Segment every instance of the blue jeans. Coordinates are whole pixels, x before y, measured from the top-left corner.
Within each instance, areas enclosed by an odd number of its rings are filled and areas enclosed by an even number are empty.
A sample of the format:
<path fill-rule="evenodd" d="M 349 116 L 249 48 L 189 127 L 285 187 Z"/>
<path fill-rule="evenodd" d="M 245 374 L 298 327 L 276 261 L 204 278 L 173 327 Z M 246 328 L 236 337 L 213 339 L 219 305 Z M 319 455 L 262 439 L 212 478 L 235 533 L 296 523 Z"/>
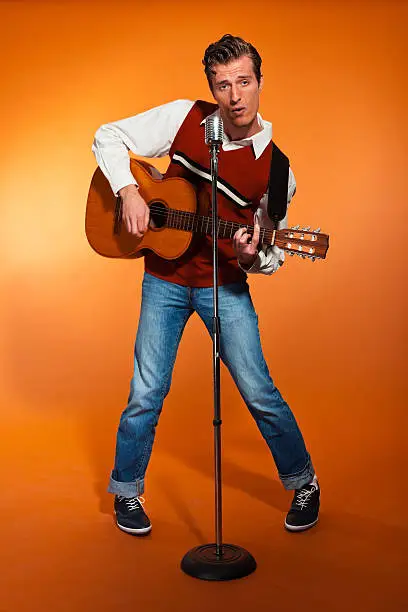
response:
<path fill-rule="evenodd" d="M 135 347 L 134 370 L 127 407 L 121 416 L 117 437 L 115 464 L 111 476 L 108 491 L 127 497 L 141 495 L 144 491 L 145 474 L 151 454 L 156 428 L 164 400 L 169 390 L 177 351 L 184 328 L 190 316 L 196 311 L 211 334 L 213 313 L 212 288 L 190 288 L 165 281 L 145 273 L 142 288 L 142 303 Z M 273 456 L 281 481 L 286 489 L 299 488 L 313 479 L 314 470 L 301 433 L 292 412 L 271 379 L 262 351 L 258 327 L 258 318 L 255 312 L 246 282 L 219 286 L 220 353 Z"/>

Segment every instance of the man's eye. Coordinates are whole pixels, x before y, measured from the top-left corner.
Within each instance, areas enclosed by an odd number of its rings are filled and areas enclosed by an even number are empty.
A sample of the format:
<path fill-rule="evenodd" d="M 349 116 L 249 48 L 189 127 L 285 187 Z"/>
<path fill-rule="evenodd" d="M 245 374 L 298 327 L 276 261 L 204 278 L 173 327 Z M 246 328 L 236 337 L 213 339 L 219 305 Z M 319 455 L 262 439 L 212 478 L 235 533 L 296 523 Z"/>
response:
<path fill-rule="evenodd" d="M 244 80 L 242 81 L 241 82 L 242 85 L 246 85 L 250 82 L 248 80 Z"/>

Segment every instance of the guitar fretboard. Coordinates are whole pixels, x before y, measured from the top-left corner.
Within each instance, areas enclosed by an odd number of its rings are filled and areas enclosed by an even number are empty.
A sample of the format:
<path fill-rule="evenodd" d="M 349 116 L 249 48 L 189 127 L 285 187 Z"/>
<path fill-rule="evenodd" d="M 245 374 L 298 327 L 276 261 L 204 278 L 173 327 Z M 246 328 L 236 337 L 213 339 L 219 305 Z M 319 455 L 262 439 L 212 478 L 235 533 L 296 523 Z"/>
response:
<path fill-rule="evenodd" d="M 169 209 L 167 213 L 167 226 L 174 229 L 179 229 L 201 234 L 212 234 L 212 217 L 199 215 L 195 213 L 187 212 L 173 209 Z M 254 230 L 254 226 L 249 226 L 245 224 L 218 219 L 217 223 L 218 237 L 223 238 L 233 238 L 236 231 L 243 227 L 248 227 L 248 234 L 252 235 Z M 261 226 L 260 231 L 260 242 L 263 244 L 272 244 L 274 231 Z"/>

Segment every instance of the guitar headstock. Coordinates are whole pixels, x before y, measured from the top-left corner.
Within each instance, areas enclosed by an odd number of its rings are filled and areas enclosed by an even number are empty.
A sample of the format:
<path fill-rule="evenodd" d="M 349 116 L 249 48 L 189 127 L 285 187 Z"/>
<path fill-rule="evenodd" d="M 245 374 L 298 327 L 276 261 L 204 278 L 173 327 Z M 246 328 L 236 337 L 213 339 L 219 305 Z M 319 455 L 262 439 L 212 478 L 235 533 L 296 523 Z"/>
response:
<path fill-rule="evenodd" d="M 275 245 L 284 250 L 291 256 L 296 255 L 316 261 L 314 259 L 325 259 L 329 244 L 329 236 L 320 232 L 320 228 L 313 230 L 308 226 L 302 228 L 298 225 L 285 229 L 277 230 L 274 243 Z"/>

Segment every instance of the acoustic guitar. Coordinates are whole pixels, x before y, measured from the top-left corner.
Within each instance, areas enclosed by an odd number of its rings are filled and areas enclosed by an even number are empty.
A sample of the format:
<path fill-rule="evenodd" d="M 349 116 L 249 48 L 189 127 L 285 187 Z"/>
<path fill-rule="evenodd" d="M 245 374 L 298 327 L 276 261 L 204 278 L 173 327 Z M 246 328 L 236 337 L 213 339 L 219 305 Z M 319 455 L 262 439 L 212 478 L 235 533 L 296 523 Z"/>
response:
<path fill-rule="evenodd" d="M 94 171 L 87 200 L 85 227 L 87 238 L 92 248 L 103 256 L 117 258 L 131 258 L 143 256 L 145 248 L 168 260 L 179 258 L 188 248 L 192 239 L 193 233 L 212 234 L 212 219 L 208 212 L 208 195 L 204 192 L 198 194 L 192 184 L 180 177 L 173 177 L 165 179 L 155 178 L 155 174 L 160 176 L 157 170 L 145 161 L 130 159 L 130 169 L 139 186 L 139 190 L 150 209 L 150 219 L 149 228 L 142 238 L 138 238 L 126 231 L 122 224 L 121 198 L 114 195 L 109 183 L 99 167 Z M 325 259 L 329 244 L 329 236 L 320 232 L 320 227 L 313 231 L 308 227 L 294 226 L 290 228 L 277 230 L 264 227 L 260 229 L 260 244 L 275 245 L 292 255 L 298 255 L 312 260 Z M 218 218 L 218 237 L 232 239 L 236 231 L 242 227 L 247 227 L 249 235 L 253 233 L 254 227 Z"/>

